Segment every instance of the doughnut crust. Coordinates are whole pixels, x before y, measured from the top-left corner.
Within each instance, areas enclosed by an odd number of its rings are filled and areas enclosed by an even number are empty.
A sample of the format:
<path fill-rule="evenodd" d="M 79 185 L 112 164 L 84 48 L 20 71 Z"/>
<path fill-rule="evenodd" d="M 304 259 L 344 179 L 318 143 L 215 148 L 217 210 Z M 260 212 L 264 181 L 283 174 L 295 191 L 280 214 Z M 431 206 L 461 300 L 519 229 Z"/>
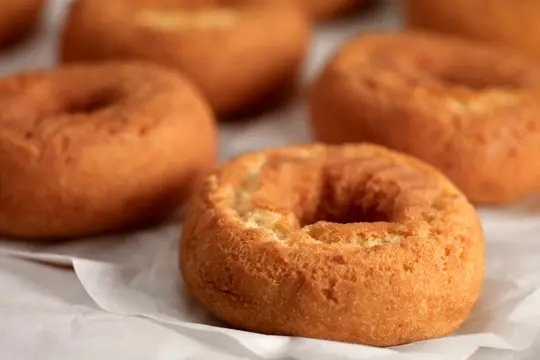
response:
<path fill-rule="evenodd" d="M 296 85 L 299 71 L 307 48 L 311 25 L 305 13 L 294 2 L 270 0 L 118 0 L 113 1 L 91 0 L 80 0 L 71 7 L 63 33 L 60 58 L 65 62 L 100 60 L 112 58 L 131 58 L 144 59 L 160 63 L 182 71 L 198 85 L 217 114 L 223 116 L 244 115 L 277 103 L 292 91 Z"/>
<path fill-rule="evenodd" d="M 407 0 L 404 3 L 405 21 L 410 28 L 429 30 L 445 33 L 454 34 L 491 42 L 513 48 L 540 61 L 540 2 L 536 0 L 456 0 L 452 1 L 442 0 Z"/>
<path fill-rule="evenodd" d="M 34 29 L 37 24 L 45 2 L 44 0 L 0 0 L 0 47 L 8 46 L 13 44 L 20 40 L 30 33 Z"/>
<path fill-rule="evenodd" d="M 0 80 L 0 235 L 37 239 L 62 238 L 91 235 L 102 232 L 140 227 L 162 219 L 174 210 L 191 190 L 195 181 L 213 167 L 216 149 L 216 129 L 211 111 L 196 89 L 179 74 L 151 64 L 114 62 L 95 65 L 66 66 L 57 70 L 33 72 L 14 76 Z"/>
<path fill-rule="evenodd" d="M 540 104 L 538 100 L 540 85 L 540 68 L 525 58 L 512 52 L 462 39 L 410 32 L 410 33 L 361 35 L 348 43 L 336 54 L 313 85 L 310 102 L 312 128 L 316 138 L 327 143 L 360 142 L 364 141 L 376 143 L 413 155 L 439 168 L 475 203 L 502 203 L 515 201 L 540 190 L 540 164 L 537 160 L 540 149 Z"/>
<path fill-rule="evenodd" d="M 208 178 L 191 200 L 182 234 L 180 257 L 180 267 L 189 291 L 212 313 L 235 327 L 263 333 L 317 338 L 380 346 L 391 346 L 445 335 L 455 330 L 464 320 L 478 297 L 484 270 L 483 237 L 474 208 L 448 180 L 433 168 L 411 157 L 369 144 L 338 146 L 310 145 L 268 150 L 241 156 L 227 163 Z"/>

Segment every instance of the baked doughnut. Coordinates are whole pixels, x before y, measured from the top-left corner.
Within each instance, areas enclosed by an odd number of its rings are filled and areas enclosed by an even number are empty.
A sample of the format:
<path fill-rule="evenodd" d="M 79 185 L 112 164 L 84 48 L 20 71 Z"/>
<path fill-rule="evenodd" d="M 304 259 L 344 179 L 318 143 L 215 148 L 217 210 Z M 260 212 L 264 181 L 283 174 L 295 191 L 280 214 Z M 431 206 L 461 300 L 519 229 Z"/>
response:
<path fill-rule="evenodd" d="M 540 2 L 536 0 L 458 0 L 454 1 L 440 0 L 406 0 L 404 5 L 406 24 L 410 27 L 460 35 L 491 42 L 517 49 L 529 55 L 540 61 Z"/>
<path fill-rule="evenodd" d="M 299 0 L 300 4 L 306 9 L 313 19 L 318 20 L 325 20 L 336 16 L 353 9 L 365 4 L 369 0 Z"/>
<path fill-rule="evenodd" d="M 119 0 L 112 1 L 91 0 L 80 0 L 71 7 L 63 35 L 60 58 L 65 62 L 114 58 L 140 58 L 164 64 L 180 70 L 189 76 L 202 90 L 216 113 L 223 116 L 251 113 L 279 101 L 295 87 L 298 73 L 307 47 L 310 30 L 310 23 L 305 13 L 295 4 L 289 1 L 253 0 Z"/>
<path fill-rule="evenodd" d="M 37 24 L 45 2 L 44 0 L 0 0 L 0 46 L 10 46 L 26 36 L 34 29 Z"/>
<path fill-rule="evenodd" d="M 269 150 L 242 156 L 227 163 L 204 182 L 190 203 L 183 229 L 180 256 L 180 267 L 189 291 L 212 313 L 235 327 L 263 333 L 317 338 L 381 346 L 396 345 L 445 335 L 456 329 L 466 317 L 478 296 L 484 271 L 483 238 L 475 211 L 462 194 L 439 172 L 415 159 L 374 145 L 359 144 L 342 146 L 311 145 Z"/>
<path fill-rule="evenodd" d="M 138 227 L 157 221 L 168 215 L 191 190 L 194 181 L 213 166 L 216 149 L 216 132 L 211 110 L 197 90 L 179 74 L 151 64 L 110 62 L 97 65 L 66 66 L 55 71 L 41 71 L 13 76 L 0 80 L 0 235 L 38 239 L 61 238 L 90 235 L 102 232 Z"/>
<path fill-rule="evenodd" d="M 366 141 L 383 145 L 415 156 L 440 169 L 475 203 L 503 203 L 517 200 L 540 190 L 540 163 L 536 160 L 540 150 L 540 104 L 538 100 L 540 85 L 540 68 L 526 59 L 512 52 L 462 39 L 417 33 L 387 34 L 360 35 L 339 50 L 313 85 L 310 102 L 312 128 L 316 138 L 327 143 L 360 142 Z"/>

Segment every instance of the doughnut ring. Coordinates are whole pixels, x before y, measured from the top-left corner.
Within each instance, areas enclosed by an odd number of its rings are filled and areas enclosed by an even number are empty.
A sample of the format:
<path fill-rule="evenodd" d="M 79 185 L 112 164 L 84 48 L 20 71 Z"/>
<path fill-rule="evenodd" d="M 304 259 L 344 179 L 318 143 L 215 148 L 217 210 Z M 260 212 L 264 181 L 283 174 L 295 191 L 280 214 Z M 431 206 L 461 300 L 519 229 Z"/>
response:
<path fill-rule="evenodd" d="M 540 149 L 540 66 L 513 52 L 463 39 L 410 32 L 406 33 L 360 35 L 339 50 L 316 81 L 311 92 L 310 107 L 312 128 L 316 138 L 327 143 L 372 142 L 410 154 L 438 168 L 464 192 L 472 202 L 490 204 L 516 201 L 540 190 L 540 164 L 537 160 Z"/>
<path fill-rule="evenodd" d="M 38 71 L 0 79 L 0 235 L 34 239 L 51 239 L 93 235 L 97 233 L 135 228 L 161 220 L 178 207 L 180 203 L 190 192 L 195 181 L 213 167 L 216 149 L 216 130 L 211 110 L 196 89 L 177 73 L 151 64 L 110 62 L 97 65 L 66 66 L 57 70 Z"/>
<path fill-rule="evenodd" d="M 311 23 L 303 10 L 293 2 L 269 0 L 117 0 L 113 1 L 91 0 L 79 0 L 71 7 L 62 36 L 61 55 L 62 62 L 93 61 L 107 59 L 142 59 L 156 62 L 176 69 L 187 75 L 201 90 L 216 113 L 222 117 L 242 116 L 258 112 L 283 101 L 296 88 L 299 72 L 308 46 Z"/>
<path fill-rule="evenodd" d="M 207 178 L 190 203 L 181 239 L 180 268 L 190 293 L 213 314 L 235 327 L 263 333 L 317 338 L 380 346 L 391 346 L 445 335 L 455 330 L 467 316 L 478 297 L 484 272 L 484 252 L 483 237 L 474 208 L 460 192 L 438 171 L 416 159 L 378 146 L 366 144 L 326 146 L 316 144 L 261 151 L 233 159 Z"/>

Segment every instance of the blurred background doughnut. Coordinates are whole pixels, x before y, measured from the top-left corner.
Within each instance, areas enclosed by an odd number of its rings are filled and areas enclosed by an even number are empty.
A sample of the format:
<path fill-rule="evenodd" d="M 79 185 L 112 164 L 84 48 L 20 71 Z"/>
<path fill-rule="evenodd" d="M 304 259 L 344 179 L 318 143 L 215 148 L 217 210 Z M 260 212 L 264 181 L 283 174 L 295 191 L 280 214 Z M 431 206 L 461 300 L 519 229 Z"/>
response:
<path fill-rule="evenodd" d="M 221 116 L 232 116 L 249 114 L 279 103 L 289 96 L 296 85 L 309 40 L 311 24 L 307 16 L 295 2 L 267 0 L 200 0 L 196 1 L 158 0 L 80 0 L 71 7 L 62 37 L 61 58 L 63 62 L 90 61 L 109 59 L 144 59 L 154 61 L 182 71 L 199 86 L 216 113 Z"/>
<path fill-rule="evenodd" d="M 216 153 L 216 131 L 211 111 L 199 92 L 178 73 L 151 64 L 135 63 L 105 63 L 96 65 L 67 66 L 56 70 L 31 72 L 6 78 L 0 82 L 0 235 L 37 239 L 61 238 L 91 235 L 106 231 L 137 228 L 159 221 L 176 209 L 190 192 L 196 180 L 213 166 Z"/>
<path fill-rule="evenodd" d="M 540 117 L 540 66 L 515 52 L 465 39 L 432 34 L 409 33 L 383 34 L 364 34 L 353 39 L 340 49 L 320 75 L 313 87 L 310 102 L 312 129 L 317 139 L 330 143 L 355 142 L 373 142 L 411 154 L 439 168 L 475 203 L 503 203 L 518 200 L 540 190 Z"/>
<path fill-rule="evenodd" d="M 404 0 L 405 20 L 409 27 L 465 36 L 514 48 L 540 61 L 540 1 L 534 0 L 455 0 L 451 1 L 445 0 Z"/>

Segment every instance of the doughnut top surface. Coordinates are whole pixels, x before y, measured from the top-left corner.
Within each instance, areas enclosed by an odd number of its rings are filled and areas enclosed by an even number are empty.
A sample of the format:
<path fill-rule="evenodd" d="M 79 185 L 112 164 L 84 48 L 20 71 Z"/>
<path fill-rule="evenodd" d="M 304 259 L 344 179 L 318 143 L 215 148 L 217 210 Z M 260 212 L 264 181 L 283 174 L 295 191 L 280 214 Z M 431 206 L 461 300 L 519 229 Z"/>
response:
<path fill-rule="evenodd" d="M 84 144 L 105 141 L 109 142 L 120 133 L 140 136 L 170 119 L 167 114 L 182 108 L 187 111 L 200 105 L 192 99 L 200 95 L 192 85 L 179 75 L 152 64 L 141 62 L 113 62 L 105 62 L 103 66 L 66 66 L 54 72 L 38 71 L 10 77 L 0 83 L 0 106 L 2 110 L 0 117 L 0 140 L 16 143 L 23 147 L 28 146 L 41 148 L 47 145 L 48 141 L 61 135 L 85 138 Z"/>
<path fill-rule="evenodd" d="M 417 90 L 418 96 L 445 97 L 449 110 L 459 113 L 484 113 L 499 107 L 506 107 L 520 104 L 518 99 L 533 90 L 540 90 L 540 67 L 536 66 L 525 58 L 511 51 L 463 39 L 424 33 L 406 32 L 401 34 L 391 33 L 363 35 L 350 42 L 339 51 L 333 62 L 334 69 L 351 72 L 356 69 L 359 79 L 378 87 L 387 87 L 398 93 L 410 92 L 412 87 Z"/>
<path fill-rule="evenodd" d="M 178 1 L 164 0 L 118 0 L 106 7 L 101 6 L 101 1 L 91 0 L 86 0 L 85 5 L 91 7 L 96 11 L 102 11 L 105 16 L 110 19 L 114 18 L 120 25 L 129 22 L 138 27 L 168 32 L 203 31 L 215 30 L 220 31 L 234 30 L 241 22 L 248 21 L 254 16 L 253 9 L 259 15 L 260 8 L 270 12 L 279 11 L 284 7 L 288 9 L 292 6 L 285 1 L 226 0 L 199 0 L 195 1 L 189 0 Z"/>
<path fill-rule="evenodd" d="M 215 29 L 228 29 L 234 27 L 239 19 L 239 14 L 231 9 L 215 8 L 217 9 L 201 9 L 188 11 L 182 10 L 171 11 L 159 10 L 141 10 L 136 16 L 136 23 L 143 26 L 165 30 L 171 30 L 194 29 L 198 30 Z"/>
<path fill-rule="evenodd" d="M 206 185 L 210 190 L 207 198 L 228 221 L 245 230 L 257 229 L 273 240 L 287 246 L 314 244 L 322 246 L 342 246 L 346 245 L 368 247 L 386 244 L 398 244 L 409 238 L 421 238 L 427 241 L 439 230 L 460 226 L 461 222 L 469 220 L 454 215 L 463 207 L 469 206 L 466 200 L 449 182 L 436 172 L 412 158 L 396 155 L 380 147 L 371 145 L 332 147 L 314 145 L 280 150 L 271 150 L 251 155 L 245 155 L 225 165 L 218 173 L 207 180 Z"/>

